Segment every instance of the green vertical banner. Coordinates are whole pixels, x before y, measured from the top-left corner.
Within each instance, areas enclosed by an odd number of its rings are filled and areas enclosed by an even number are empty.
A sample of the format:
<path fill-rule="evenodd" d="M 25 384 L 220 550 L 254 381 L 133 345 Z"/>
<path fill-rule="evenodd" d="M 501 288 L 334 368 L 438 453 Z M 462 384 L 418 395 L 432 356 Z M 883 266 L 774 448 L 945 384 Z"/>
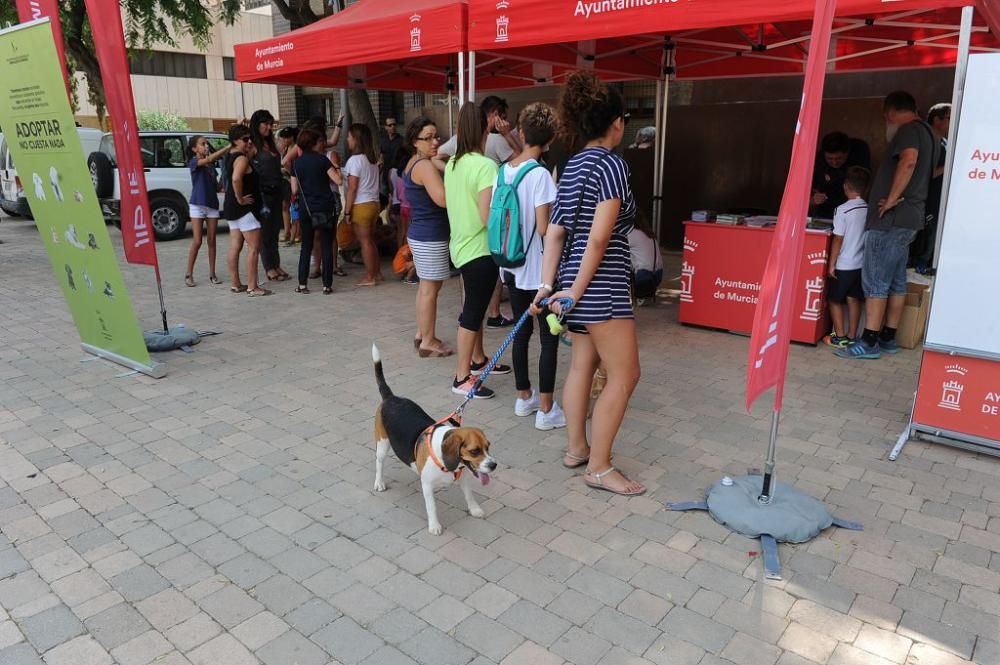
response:
<path fill-rule="evenodd" d="M 85 349 L 88 352 L 157 378 L 165 375 L 164 365 L 151 362 L 91 181 L 67 95 L 48 18 L 0 30 L 0 121 L 39 231 Z"/>

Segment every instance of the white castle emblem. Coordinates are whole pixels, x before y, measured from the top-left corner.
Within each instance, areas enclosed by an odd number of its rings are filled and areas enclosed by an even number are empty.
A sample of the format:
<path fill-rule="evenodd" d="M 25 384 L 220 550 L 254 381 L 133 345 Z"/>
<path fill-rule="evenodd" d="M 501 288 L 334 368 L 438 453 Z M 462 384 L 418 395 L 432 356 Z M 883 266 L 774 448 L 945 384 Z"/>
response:
<path fill-rule="evenodd" d="M 422 50 L 421 41 L 421 29 L 419 25 L 421 18 L 419 14 L 413 14 L 409 20 L 413 26 L 410 31 L 410 52 L 418 52 Z"/>
<path fill-rule="evenodd" d="M 824 282 L 822 275 L 805 282 L 806 293 L 804 309 L 799 318 L 809 321 L 818 321 L 822 315 L 822 297 Z"/>
<path fill-rule="evenodd" d="M 957 411 L 961 411 L 961 399 L 964 388 L 963 384 L 955 380 L 951 380 L 942 383 L 942 397 L 938 405 L 941 408 Z"/>
<path fill-rule="evenodd" d="M 680 302 L 693 303 L 693 278 L 695 271 L 695 266 L 690 264 L 685 260 L 682 265 L 681 280 L 681 291 L 679 297 Z"/>
<path fill-rule="evenodd" d="M 502 12 L 509 8 L 510 4 L 507 0 L 501 0 L 494 5 L 500 14 L 496 17 L 496 33 L 495 42 L 507 42 L 509 39 L 509 17 Z"/>

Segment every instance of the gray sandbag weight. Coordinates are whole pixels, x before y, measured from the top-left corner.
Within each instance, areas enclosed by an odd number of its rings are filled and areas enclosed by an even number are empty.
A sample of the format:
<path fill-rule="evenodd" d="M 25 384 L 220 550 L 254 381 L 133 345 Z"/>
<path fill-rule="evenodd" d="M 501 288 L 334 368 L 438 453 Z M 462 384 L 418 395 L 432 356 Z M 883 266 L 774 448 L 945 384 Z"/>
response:
<path fill-rule="evenodd" d="M 201 335 L 198 331 L 181 326 L 175 326 L 166 331 L 158 330 L 144 332 L 144 339 L 148 350 L 152 352 L 165 352 L 191 346 L 200 342 Z"/>
<path fill-rule="evenodd" d="M 733 477 L 733 484 L 728 486 L 721 481 L 717 482 L 709 489 L 706 502 L 710 514 L 716 521 L 745 536 L 756 538 L 763 534 L 769 535 L 779 542 L 801 543 L 808 541 L 833 524 L 833 517 L 824 503 L 784 483 L 774 482 L 770 504 L 762 505 L 758 500 L 762 485 L 762 477 L 757 475 Z"/>

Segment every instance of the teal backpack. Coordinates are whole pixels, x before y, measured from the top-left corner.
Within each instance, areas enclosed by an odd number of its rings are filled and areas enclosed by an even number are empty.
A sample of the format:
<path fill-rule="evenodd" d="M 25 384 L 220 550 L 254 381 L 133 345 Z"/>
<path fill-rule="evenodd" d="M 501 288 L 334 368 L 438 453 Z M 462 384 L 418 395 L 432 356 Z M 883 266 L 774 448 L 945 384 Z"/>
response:
<path fill-rule="evenodd" d="M 522 168 L 510 185 L 505 182 L 503 166 L 501 167 L 491 205 L 487 228 L 489 249 L 494 262 L 500 267 L 513 268 L 522 266 L 525 262 L 527 252 L 536 234 L 532 232 L 526 247 L 523 238 L 517 190 L 521 182 L 528 173 L 541 165 L 536 162 Z"/>

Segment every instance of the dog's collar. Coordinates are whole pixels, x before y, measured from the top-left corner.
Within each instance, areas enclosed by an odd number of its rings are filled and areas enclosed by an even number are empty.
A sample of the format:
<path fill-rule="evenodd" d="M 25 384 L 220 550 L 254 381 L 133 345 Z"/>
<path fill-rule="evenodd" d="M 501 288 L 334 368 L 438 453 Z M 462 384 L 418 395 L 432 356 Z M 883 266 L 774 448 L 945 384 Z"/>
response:
<path fill-rule="evenodd" d="M 428 456 L 432 463 L 444 473 L 452 473 L 456 482 L 461 478 L 464 468 L 461 459 L 457 469 L 453 471 L 448 469 L 442 462 L 434 452 L 433 443 L 433 436 L 439 427 L 449 422 L 450 418 L 442 422 L 437 422 L 425 429 L 421 436 L 426 447 Z"/>

